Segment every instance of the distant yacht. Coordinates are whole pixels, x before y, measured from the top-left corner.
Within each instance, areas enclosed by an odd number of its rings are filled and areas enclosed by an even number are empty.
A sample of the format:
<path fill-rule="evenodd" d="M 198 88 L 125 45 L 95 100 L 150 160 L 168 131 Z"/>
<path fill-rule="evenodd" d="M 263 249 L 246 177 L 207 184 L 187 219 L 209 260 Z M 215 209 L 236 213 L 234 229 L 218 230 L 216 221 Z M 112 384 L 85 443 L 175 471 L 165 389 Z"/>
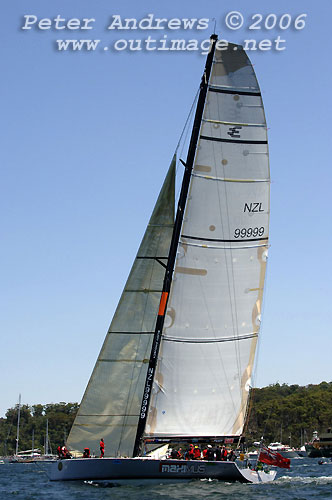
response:
<path fill-rule="evenodd" d="M 272 451 L 274 451 L 279 453 L 285 458 L 297 458 L 300 456 L 295 449 L 290 447 L 290 446 L 282 444 L 279 442 L 273 442 L 268 445 L 268 448 Z"/>

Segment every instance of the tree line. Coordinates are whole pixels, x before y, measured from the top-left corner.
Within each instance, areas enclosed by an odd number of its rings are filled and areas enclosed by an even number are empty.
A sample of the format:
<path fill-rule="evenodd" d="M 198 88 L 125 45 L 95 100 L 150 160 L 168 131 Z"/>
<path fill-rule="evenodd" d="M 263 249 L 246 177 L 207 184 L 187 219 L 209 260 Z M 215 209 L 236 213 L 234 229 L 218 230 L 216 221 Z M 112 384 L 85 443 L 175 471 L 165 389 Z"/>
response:
<path fill-rule="evenodd" d="M 327 428 L 332 427 L 332 382 L 322 382 L 316 386 L 312 384 L 305 386 L 281 384 L 275 384 L 259 389 L 253 389 L 251 397 L 251 409 L 248 422 L 246 436 L 247 442 L 259 440 L 263 435 L 265 443 L 280 441 L 293 447 L 298 447 L 302 444 L 311 440 L 313 431 L 326 432 Z"/>
<path fill-rule="evenodd" d="M 43 405 L 39 404 L 31 406 L 27 405 L 22 405 L 20 409 L 19 442 L 19 451 L 28 450 L 32 450 L 32 443 L 34 443 L 34 449 L 40 449 L 43 455 L 45 451 L 46 435 L 46 428 L 48 423 L 48 452 L 56 454 L 56 448 L 66 440 L 76 414 L 79 407 L 78 403 L 71 403 L 59 402 L 61 403 Z M 8 409 L 4 418 L 0 418 L 0 454 L 5 456 L 14 454 L 16 447 L 17 426 L 18 414 L 18 404 L 16 407 Z"/>
<path fill-rule="evenodd" d="M 332 382 L 322 382 L 316 386 L 312 384 L 305 386 L 281 384 L 277 383 L 260 389 L 256 388 L 251 390 L 251 397 L 248 422 L 246 428 L 246 441 L 249 445 L 254 441 L 259 441 L 263 435 L 266 444 L 277 440 L 296 447 L 311 439 L 313 431 L 325 432 L 328 427 L 332 426 Z M 31 406 L 22 404 L 20 411 L 20 428 L 19 447 L 20 451 L 32 448 L 32 438 L 34 434 L 34 447 L 40 449 L 44 454 L 47 420 L 49 441 L 48 450 L 55 453 L 58 445 L 63 444 L 66 440 L 79 406 L 79 403 L 69 403 L 62 402 L 43 405 L 39 404 Z M 4 418 L 0 418 L 0 455 L 11 455 L 15 453 L 18 410 L 18 406 L 8 409 Z"/>

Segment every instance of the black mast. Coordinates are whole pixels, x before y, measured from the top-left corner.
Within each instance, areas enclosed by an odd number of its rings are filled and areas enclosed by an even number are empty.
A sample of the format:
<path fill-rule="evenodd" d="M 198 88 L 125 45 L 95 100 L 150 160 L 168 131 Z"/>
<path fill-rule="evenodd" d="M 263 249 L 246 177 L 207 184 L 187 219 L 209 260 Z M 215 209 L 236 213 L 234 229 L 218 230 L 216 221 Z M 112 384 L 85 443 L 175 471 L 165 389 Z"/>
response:
<path fill-rule="evenodd" d="M 158 356 L 169 293 L 171 285 L 177 250 L 184 213 L 197 145 L 201 123 L 211 70 L 217 39 L 217 35 L 213 34 L 210 38 L 211 44 L 200 86 L 200 90 L 188 152 L 182 184 L 169 252 L 167 265 L 164 278 L 163 287 L 153 341 L 143 396 L 133 454 L 134 457 L 139 455 L 140 451 L 142 437 L 145 429 L 149 407 L 152 387 Z"/>

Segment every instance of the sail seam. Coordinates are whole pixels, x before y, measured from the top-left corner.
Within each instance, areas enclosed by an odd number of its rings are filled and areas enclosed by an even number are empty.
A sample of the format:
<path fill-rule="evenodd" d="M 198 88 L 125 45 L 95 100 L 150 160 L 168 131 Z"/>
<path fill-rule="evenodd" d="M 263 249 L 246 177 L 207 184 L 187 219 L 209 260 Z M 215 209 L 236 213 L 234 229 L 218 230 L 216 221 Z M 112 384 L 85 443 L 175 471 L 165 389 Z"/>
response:
<path fill-rule="evenodd" d="M 264 123 L 247 123 L 235 122 L 225 121 L 210 119 L 203 119 L 202 121 L 206 123 L 212 123 L 226 125 L 233 125 L 249 127 L 258 127 L 267 129 L 266 128 L 266 124 Z"/>
<path fill-rule="evenodd" d="M 258 333 L 253 333 L 255 334 L 249 334 L 241 336 L 229 338 L 223 338 L 215 339 L 207 340 L 209 339 L 204 340 L 198 339 L 184 339 L 178 338 L 164 337 L 164 341 L 173 342 L 185 343 L 189 343 L 194 344 L 192 343 L 203 344 L 214 343 L 231 342 L 245 340 L 253 338 L 258 337 Z"/>
<path fill-rule="evenodd" d="M 234 90 L 232 89 L 218 88 L 210 86 L 209 89 L 209 91 L 218 93 L 222 93 L 236 95 L 256 96 L 261 96 L 261 92 L 241 91 Z"/>
<path fill-rule="evenodd" d="M 270 183 L 270 179 L 245 179 L 225 178 L 209 176 L 193 173 L 192 172 L 192 176 L 208 180 L 212 180 L 224 182 L 230 182 L 249 183 L 262 182 L 266 182 Z"/>
<path fill-rule="evenodd" d="M 224 239 L 204 238 L 195 236 L 191 236 L 182 234 L 182 238 L 186 238 L 196 240 L 204 241 L 219 242 L 234 243 L 246 241 L 259 241 L 268 240 L 268 237 L 264 237 L 248 239 Z"/>
<path fill-rule="evenodd" d="M 201 139 L 210 141 L 221 142 L 230 143 L 249 144 L 268 144 L 268 141 L 245 140 L 228 139 L 222 138 L 210 137 L 201 135 Z"/>
<path fill-rule="evenodd" d="M 263 247 L 267 247 L 268 245 L 267 243 L 263 244 L 249 245 L 243 246 L 245 245 L 237 245 L 236 247 L 232 246 L 218 246 L 203 244 L 184 242 L 180 241 L 184 245 L 195 247 L 198 247 L 206 249 L 221 250 L 230 250 L 234 251 L 235 250 L 250 249 Z"/>

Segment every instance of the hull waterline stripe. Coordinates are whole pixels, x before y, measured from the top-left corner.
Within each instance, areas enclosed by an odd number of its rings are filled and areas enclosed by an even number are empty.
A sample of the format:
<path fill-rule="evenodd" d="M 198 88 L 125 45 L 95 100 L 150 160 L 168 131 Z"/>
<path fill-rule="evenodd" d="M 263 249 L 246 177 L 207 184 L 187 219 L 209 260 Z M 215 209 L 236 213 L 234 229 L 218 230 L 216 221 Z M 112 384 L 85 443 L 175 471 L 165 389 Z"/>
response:
<path fill-rule="evenodd" d="M 248 144 L 268 144 L 268 142 L 266 141 L 245 140 L 228 139 L 212 137 L 205 136 L 202 135 L 201 134 L 200 139 L 217 142 L 231 143 Z"/>

